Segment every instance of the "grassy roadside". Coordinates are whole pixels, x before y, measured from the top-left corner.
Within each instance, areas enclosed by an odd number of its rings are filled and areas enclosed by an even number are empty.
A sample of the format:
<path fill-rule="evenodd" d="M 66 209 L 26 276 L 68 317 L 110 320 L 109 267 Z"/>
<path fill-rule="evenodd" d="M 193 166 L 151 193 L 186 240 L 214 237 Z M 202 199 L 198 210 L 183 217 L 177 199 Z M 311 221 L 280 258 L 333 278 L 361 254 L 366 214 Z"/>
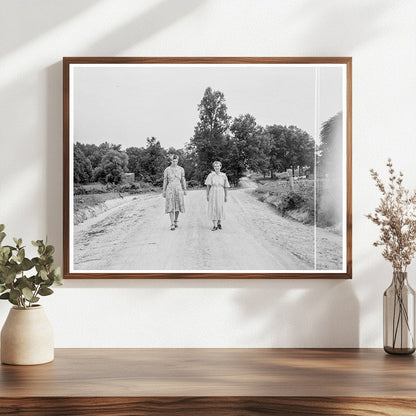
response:
<path fill-rule="evenodd" d="M 268 203 L 276 208 L 280 215 L 294 219 L 305 224 L 312 224 L 314 221 L 314 181 L 305 179 L 295 181 L 292 190 L 288 181 L 284 180 L 261 180 L 257 179 L 258 187 L 255 192 L 257 197 L 260 201 Z"/>
<path fill-rule="evenodd" d="M 158 187 L 147 183 L 135 182 L 135 183 L 113 186 L 109 186 L 98 183 L 93 183 L 85 185 L 79 185 L 74 188 L 74 211 L 75 213 L 88 208 L 92 208 L 106 202 L 107 201 L 124 197 L 128 195 L 162 193 L 162 187 Z M 192 187 L 187 190 L 201 189 L 204 187 Z"/>
<path fill-rule="evenodd" d="M 108 186 L 98 183 L 94 183 L 75 187 L 74 192 L 74 211 L 75 213 L 87 208 L 92 208 L 110 200 L 122 198 L 128 195 L 140 194 L 157 193 L 161 193 L 161 188 L 148 185 L 143 186 L 141 183 L 135 183 L 116 186 Z"/>
<path fill-rule="evenodd" d="M 305 224 L 314 224 L 316 220 L 316 225 L 321 228 L 337 233 L 341 232 L 341 226 L 339 218 L 339 214 L 335 211 L 334 206 L 339 206 L 339 204 L 327 202 L 331 195 L 331 191 L 327 184 L 321 182 L 317 185 L 315 181 L 311 179 L 302 179 L 294 180 L 293 189 L 290 186 L 289 181 L 278 179 L 271 179 L 255 178 L 258 186 L 254 193 L 260 201 L 265 202 L 275 207 L 279 214 Z M 315 217 L 315 205 L 316 207 L 316 218 Z"/>

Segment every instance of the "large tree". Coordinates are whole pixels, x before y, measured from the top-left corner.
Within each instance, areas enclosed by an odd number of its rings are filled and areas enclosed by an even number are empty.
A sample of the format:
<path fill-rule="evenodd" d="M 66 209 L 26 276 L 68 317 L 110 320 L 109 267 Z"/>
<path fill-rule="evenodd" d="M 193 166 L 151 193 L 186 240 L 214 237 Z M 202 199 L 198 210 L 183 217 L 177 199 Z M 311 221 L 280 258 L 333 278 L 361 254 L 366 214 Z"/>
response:
<path fill-rule="evenodd" d="M 330 118 L 325 122 L 322 125 L 320 133 L 320 138 L 318 172 L 321 176 L 342 177 L 342 112 L 338 112 L 337 114 Z"/>
<path fill-rule="evenodd" d="M 258 170 L 258 160 L 260 156 L 260 148 L 261 142 L 260 138 L 262 131 L 261 127 L 257 125 L 256 120 L 251 114 L 244 114 L 234 119 L 231 125 L 230 130 L 232 134 L 230 151 L 227 155 L 226 165 L 229 178 L 236 186 L 239 180 L 247 169 Z"/>
<path fill-rule="evenodd" d="M 270 150 L 269 161 L 272 178 L 274 172 L 282 172 L 288 169 L 294 170 L 297 166 L 313 169 L 315 156 L 315 144 L 313 138 L 306 132 L 295 126 L 272 125 L 265 128 L 270 137 Z"/>
<path fill-rule="evenodd" d="M 86 157 L 82 149 L 82 145 L 78 142 L 74 145 L 74 160 L 73 164 L 74 184 L 85 184 L 91 182 L 92 178 L 92 172 L 93 172 L 90 160 Z"/>
<path fill-rule="evenodd" d="M 147 180 L 151 182 L 155 185 L 160 185 L 163 180 L 163 171 L 167 166 L 169 162 L 167 155 L 167 151 L 162 147 L 160 143 L 155 137 L 150 137 L 152 138 L 147 138 L 147 143 L 145 151 L 145 155 L 143 163 L 143 169 L 147 175 Z"/>
<path fill-rule="evenodd" d="M 147 180 L 147 175 L 144 171 L 144 167 L 146 159 L 146 152 L 145 148 L 141 147 L 140 148 L 136 147 L 130 147 L 126 149 L 126 153 L 128 156 L 128 171 L 134 173 L 136 180 Z"/>
<path fill-rule="evenodd" d="M 106 183 L 117 184 L 121 182 L 124 176 L 124 173 L 128 171 L 128 157 L 126 153 L 121 151 L 113 150 L 109 150 L 104 156 L 101 161 L 100 165 L 94 170 L 94 180 L 99 182 Z"/>
<path fill-rule="evenodd" d="M 109 142 L 105 141 L 99 145 L 92 144 L 88 144 L 78 143 L 81 149 L 85 155 L 90 161 L 93 169 L 97 168 L 100 164 L 102 159 L 107 152 L 111 150 L 121 151 L 121 144 L 113 144 Z"/>
<path fill-rule="evenodd" d="M 167 155 L 168 153 L 161 145 L 159 141 L 154 137 L 146 139 L 146 148 L 129 147 L 126 151 L 129 158 L 128 165 L 129 171 L 135 173 L 135 177 L 139 180 L 157 185 L 161 185 L 163 178 L 163 172 L 169 162 Z"/>
<path fill-rule="evenodd" d="M 317 213 L 319 222 L 327 225 L 338 224 L 342 222 L 342 181 L 343 175 L 342 134 L 342 112 L 339 112 L 322 124 L 320 135 L 321 142 L 319 148 L 319 154 L 317 168 L 318 200 L 318 208 Z"/>
<path fill-rule="evenodd" d="M 198 106 L 199 114 L 199 120 L 194 130 L 194 134 L 190 141 L 191 152 L 195 153 L 197 168 L 197 178 L 202 183 L 203 179 L 212 168 L 212 161 L 217 160 L 222 161 L 227 158 L 227 154 L 230 150 L 229 130 L 230 118 L 227 114 L 227 107 L 225 103 L 225 98 L 223 92 L 212 90 L 209 86 L 205 91 L 202 100 Z"/>
<path fill-rule="evenodd" d="M 267 132 L 265 128 L 261 127 L 257 136 L 258 142 L 258 149 L 257 158 L 253 159 L 250 165 L 250 169 L 254 171 L 262 173 L 265 178 L 270 169 L 270 164 L 271 142 L 270 136 Z"/>

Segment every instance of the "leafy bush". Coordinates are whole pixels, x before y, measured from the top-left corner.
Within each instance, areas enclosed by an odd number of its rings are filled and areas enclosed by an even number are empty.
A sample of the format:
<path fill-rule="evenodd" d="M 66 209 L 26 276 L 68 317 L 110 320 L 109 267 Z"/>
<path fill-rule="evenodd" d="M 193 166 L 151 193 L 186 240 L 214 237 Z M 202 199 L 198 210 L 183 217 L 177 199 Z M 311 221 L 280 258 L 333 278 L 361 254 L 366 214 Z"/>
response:
<path fill-rule="evenodd" d="M 189 188 L 199 187 L 200 185 L 199 181 L 192 179 L 187 182 L 188 189 Z"/>
<path fill-rule="evenodd" d="M 51 285 L 62 285 L 62 279 L 59 267 L 55 268 L 53 255 L 55 250 L 54 246 L 44 243 L 43 240 L 32 241 L 32 244 L 37 248 L 38 256 L 30 259 L 26 257 L 25 248 L 22 244 L 22 239 L 14 238 L 15 246 L 8 245 L 2 246 L 2 242 L 6 236 L 4 232 L 5 225 L 0 223 L 0 299 L 4 299 L 21 309 L 25 309 L 38 301 L 41 296 L 47 296 L 53 293 Z M 35 273 L 31 276 L 27 276 L 29 272 Z"/>
<path fill-rule="evenodd" d="M 280 211 L 284 214 L 285 212 L 289 210 L 293 210 L 302 208 L 305 201 L 303 197 L 299 194 L 293 191 L 292 191 L 285 195 L 281 198 L 281 200 L 279 206 Z"/>

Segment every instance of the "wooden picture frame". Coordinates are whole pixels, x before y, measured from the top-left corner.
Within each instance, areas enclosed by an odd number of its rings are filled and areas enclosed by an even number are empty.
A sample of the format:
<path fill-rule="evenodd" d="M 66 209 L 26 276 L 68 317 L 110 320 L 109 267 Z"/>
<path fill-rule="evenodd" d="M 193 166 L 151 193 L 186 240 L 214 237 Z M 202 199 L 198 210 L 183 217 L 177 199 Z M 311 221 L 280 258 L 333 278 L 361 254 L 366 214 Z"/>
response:
<path fill-rule="evenodd" d="M 173 278 L 203 279 L 352 278 L 352 57 L 64 57 L 63 63 L 63 278 L 95 279 L 142 278 L 158 279 Z M 194 187 L 184 199 L 187 211 L 179 216 L 179 228 L 170 230 L 169 215 L 162 216 L 165 202 L 162 197 L 163 168 L 168 167 L 167 157 L 178 154 L 180 163 L 184 163 L 186 184 Z M 211 219 L 206 216 L 204 180 L 211 162 L 218 159 L 223 163 L 223 170 L 232 186 L 225 209 L 232 212 L 223 222 L 224 230 L 211 231 Z M 243 183 L 258 187 L 253 192 L 240 189 Z M 162 158 L 152 160 L 149 155 L 157 148 Z M 129 184 L 129 174 L 132 169 L 136 179 Z M 116 214 L 117 206 L 123 206 L 123 216 Z M 251 230 L 261 237 L 251 241 Z M 274 266 L 274 252 L 281 266 Z M 187 207 L 197 199 L 198 207 Z M 208 112 L 212 124 L 205 124 Z M 168 247 L 176 247 L 173 255 Z M 267 252 L 267 259 L 263 260 L 263 251 Z"/>

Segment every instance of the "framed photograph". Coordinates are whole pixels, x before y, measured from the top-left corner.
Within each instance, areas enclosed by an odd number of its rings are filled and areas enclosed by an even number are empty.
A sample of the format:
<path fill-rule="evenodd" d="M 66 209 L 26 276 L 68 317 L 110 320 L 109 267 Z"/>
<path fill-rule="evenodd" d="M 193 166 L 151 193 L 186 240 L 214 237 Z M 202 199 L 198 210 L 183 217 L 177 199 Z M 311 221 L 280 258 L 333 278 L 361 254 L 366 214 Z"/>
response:
<path fill-rule="evenodd" d="M 266 58 L 240 57 L 226 58 L 142 58 L 63 57 L 64 153 L 63 216 L 64 278 L 81 278 L 352 278 L 352 191 L 351 186 L 352 74 L 352 57 Z"/>

